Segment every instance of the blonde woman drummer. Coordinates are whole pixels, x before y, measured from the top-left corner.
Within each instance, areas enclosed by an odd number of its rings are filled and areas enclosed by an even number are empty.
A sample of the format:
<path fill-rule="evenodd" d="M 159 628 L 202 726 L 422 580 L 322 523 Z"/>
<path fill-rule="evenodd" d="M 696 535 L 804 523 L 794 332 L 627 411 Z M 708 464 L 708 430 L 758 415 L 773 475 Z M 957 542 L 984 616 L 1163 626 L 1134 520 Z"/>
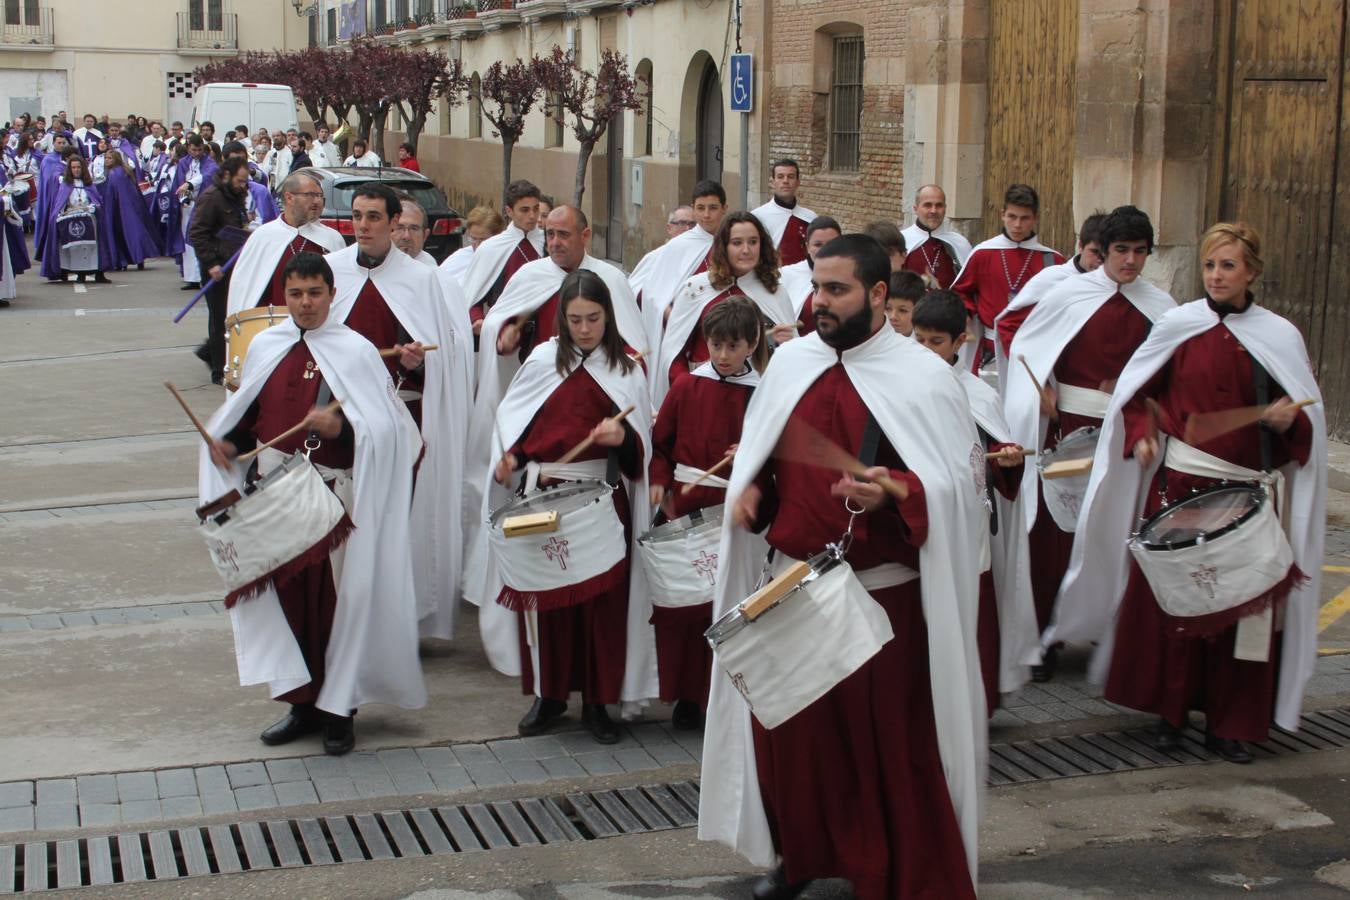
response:
<path fill-rule="evenodd" d="M 1122 372 L 1103 432 L 1055 628 L 1056 637 L 1081 640 L 1109 636 L 1100 664 L 1107 672 L 1105 699 L 1161 716 L 1154 741 L 1161 750 L 1177 745 L 1191 709 L 1206 713 L 1206 747 L 1233 763 L 1253 760 L 1243 741 L 1265 741 L 1272 717 L 1285 728 L 1297 728 L 1304 683 L 1313 670 L 1326 475 L 1325 424 L 1321 405 L 1299 410 L 1293 400 L 1321 400 L 1301 335 L 1292 323 L 1256 304 L 1251 290 L 1263 269 L 1259 236 L 1248 224 L 1219 223 L 1204 234 L 1200 252 L 1205 296 L 1164 315 Z M 1145 518 L 1201 489 L 1224 483 L 1251 483 L 1274 469 L 1285 476 L 1280 496 L 1294 561 L 1283 581 L 1256 597 L 1230 597 L 1229 608 L 1205 616 L 1173 617 L 1164 613 L 1137 564 L 1128 559 L 1125 543 L 1141 499 Z M 1202 437 L 1194 415 L 1258 407 L 1248 424 L 1225 431 L 1208 427 Z M 1182 441 L 1190 423 L 1194 447 Z"/>

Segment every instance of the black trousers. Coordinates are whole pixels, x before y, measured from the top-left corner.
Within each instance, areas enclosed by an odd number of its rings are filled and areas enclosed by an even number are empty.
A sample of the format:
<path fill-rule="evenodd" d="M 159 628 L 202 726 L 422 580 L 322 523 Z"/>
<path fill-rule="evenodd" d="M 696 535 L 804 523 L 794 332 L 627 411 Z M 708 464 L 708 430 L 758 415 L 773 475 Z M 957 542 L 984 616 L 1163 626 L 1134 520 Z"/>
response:
<path fill-rule="evenodd" d="M 210 353 L 210 363 L 212 376 L 223 374 L 227 348 L 226 342 L 225 323 L 230 278 L 228 272 L 225 278 L 217 282 L 212 282 L 209 277 L 202 282 L 203 286 L 210 285 L 205 296 L 208 308 L 208 346 Z"/>

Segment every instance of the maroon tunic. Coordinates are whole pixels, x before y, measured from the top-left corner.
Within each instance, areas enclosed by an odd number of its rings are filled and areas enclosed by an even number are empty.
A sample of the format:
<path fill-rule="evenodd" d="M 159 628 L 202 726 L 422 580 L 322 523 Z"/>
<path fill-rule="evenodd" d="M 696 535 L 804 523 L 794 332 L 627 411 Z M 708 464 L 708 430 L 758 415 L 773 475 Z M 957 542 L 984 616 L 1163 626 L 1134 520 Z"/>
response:
<path fill-rule="evenodd" d="M 653 430 L 649 484 L 664 486 L 675 518 L 725 502 L 725 489 L 701 484 L 686 493 L 673 477 L 676 463 L 706 470 L 720 462 L 730 446 L 739 442 L 745 412 L 754 388 L 696 375 L 676 382 L 664 400 Z M 691 700 L 706 708 L 713 657 L 704 635 L 712 620 L 712 603 L 676 608 L 652 607 L 661 701 Z M 729 470 L 719 474 L 729 479 Z"/>
<path fill-rule="evenodd" d="M 337 597 L 330 557 L 324 556 L 320 561 L 304 567 L 288 580 L 273 585 L 312 678 L 310 682 L 278 697 L 280 701 L 296 704 L 314 703 L 322 687 L 325 671 L 325 656 L 336 612 Z M 282 359 L 240 421 L 225 438 L 243 452 L 284 432 L 306 416 L 316 403 L 321 374 L 307 344 L 299 340 Z M 354 439 L 349 425 L 344 425 L 343 433 L 334 439 L 325 439 L 309 458 L 314 462 L 330 468 L 349 469 L 354 465 Z M 307 434 L 298 433 L 276 445 L 275 449 L 287 454 L 302 449 Z"/>
<path fill-rule="evenodd" d="M 734 283 L 714 296 L 704 306 L 684 346 L 672 362 L 668 374 L 672 386 L 710 358 L 701 323 L 703 319 L 713 307 L 732 296 L 746 296 L 739 286 Z"/>
<path fill-rule="evenodd" d="M 345 321 L 346 325 L 368 339 L 377 349 L 384 350 L 409 341 L 409 337 L 396 316 L 383 297 L 372 278 L 368 277 L 352 306 Z M 421 424 L 421 405 L 420 394 L 424 386 L 424 370 L 420 368 L 412 371 L 403 368 L 398 356 L 384 357 L 384 363 L 395 383 L 405 390 L 417 393 L 420 397 L 405 401 L 420 430 Z"/>
<path fill-rule="evenodd" d="M 889 615 L 895 635 L 870 661 L 802 712 L 771 731 L 751 723 L 759 782 L 770 830 L 790 882 L 832 877 L 848 878 L 860 900 L 890 900 L 897 897 L 974 898 L 958 821 L 952 806 L 938 749 L 929 676 L 928 643 L 918 580 L 871 593 Z M 765 492 L 760 518 L 773 517 L 766 538 L 781 553 L 799 560 L 816 553 L 843 534 L 849 518 L 842 501 L 830 495 L 830 486 L 841 477 L 835 471 L 801 463 L 771 460 L 758 478 Z M 918 548 L 926 538 L 927 518 L 923 487 L 883 437 L 874 464 L 885 466 L 911 490 L 906 501 L 857 518 L 848 562 L 859 571 L 890 561 L 918 568 Z M 868 413 L 841 364 L 826 371 L 805 393 L 792 413 L 856 456 Z"/>
<path fill-rule="evenodd" d="M 991 569 L 981 573 L 977 628 L 977 640 L 988 715 L 992 715 L 1000 704 L 999 677 L 1000 673 L 1001 643 L 997 592 Z M 990 485 L 1009 501 L 1015 501 L 1019 493 L 1025 463 L 1012 467 L 1004 467 L 991 460 L 986 463 L 986 476 Z M 994 452 L 1014 445 L 994 441 L 980 428 L 980 435 L 987 452 Z M 991 516 L 991 540 L 999 540 L 998 535 L 1004 527 L 1020 527 L 1020 523 L 1006 523 Z M 999 532 L 992 531 L 996 520 Z"/>
<path fill-rule="evenodd" d="M 473 298 L 469 311 L 471 322 L 481 321 L 487 312 L 500 296 L 506 285 L 516 272 L 527 263 L 541 258 L 540 254 L 527 236 L 522 238 L 518 244 L 507 256 L 503 269 L 485 295 L 479 298 Z"/>
<path fill-rule="evenodd" d="M 283 273 L 290 260 L 300 253 L 311 252 L 322 255 L 327 253 L 327 248 L 313 242 L 298 233 L 283 252 L 265 289 L 256 306 L 286 306 Z"/>
<path fill-rule="evenodd" d="M 903 268 L 921 275 L 930 274 L 942 289 L 951 288 L 957 277 L 959 269 L 954 252 L 951 247 L 939 238 L 931 237 L 922 244 L 908 252 Z"/>
<path fill-rule="evenodd" d="M 805 245 L 808 223 L 794 215 L 790 215 L 778 245 L 779 263 L 780 268 L 803 260 L 807 257 Z"/>
<path fill-rule="evenodd" d="M 1056 252 L 1017 247 L 1010 249 L 976 249 L 968 259 L 965 266 L 951 288 L 963 297 L 969 315 L 978 318 L 985 330 L 982 351 L 993 354 L 994 321 L 1007 305 L 1010 299 L 1037 273 L 1046 267 L 1061 264 L 1066 260 Z M 981 354 L 976 354 L 974 370 L 978 369 Z"/>
<path fill-rule="evenodd" d="M 1109 701 L 1157 714 L 1180 727 L 1190 709 L 1205 711 L 1209 730 L 1218 737 L 1256 741 L 1265 741 L 1274 708 L 1279 639 L 1273 631 L 1271 661 L 1263 663 L 1233 658 L 1236 624 L 1206 638 L 1188 633 L 1188 620 L 1163 613 L 1133 558 L 1116 626 L 1114 651 L 1104 694 Z M 1180 435 L 1189 415 L 1257 404 L 1251 357 L 1228 327 L 1222 322 L 1179 345 L 1169 361 L 1124 408 L 1126 456 L 1131 456 L 1136 442 L 1146 435 L 1150 420 L 1143 400 L 1154 397 L 1162 411 L 1162 431 Z M 1197 448 L 1238 466 L 1261 469 L 1260 426 L 1251 425 L 1212 439 Z M 1144 515 L 1152 515 L 1165 504 L 1218 482 L 1160 467 L 1146 497 Z M 1308 463 L 1313 428 L 1302 411 L 1285 435 L 1271 434 L 1271 466 L 1279 467 L 1293 460 L 1302 465 Z M 1271 380 L 1270 399 L 1283 396 L 1283 389 Z"/>
<path fill-rule="evenodd" d="M 591 581 L 604 587 L 578 603 L 575 596 L 562 608 L 546 609 L 544 600 L 537 615 L 539 637 L 540 679 L 539 694 L 545 698 L 565 701 L 573 690 L 580 690 L 586 704 L 619 703 L 624 673 L 627 641 L 628 561 L 626 556 L 608 573 Z M 548 462 L 560 459 L 602 420 L 618 412 L 612 401 L 590 374 L 583 367 L 571 373 L 540 407 L 529 427 L 510 452 L 523 464 L 529 461 Z M 643 465 L 641 443 L 625 422 L 625 443 L 617 449 L 620 471 L 631 479 L 640 479 Z M 522 693 L 536 693 L 524 612 L 518 614 L 522 668 Z M 625 539 L 630 541 L 631 523 L 626 489 L 621 481 L 612 498 L 625 530 Z M 594 445 L 577 457 L 577 461 L 607 459 L 610 448 Z"/>
<path fill-rule="evenodd" d="M 799 335 L 804 336 L 816 331 L 813 302 L 814 298 L 814 291 L 808 294 L 803 304 L 799 314 L 799 320 L 802 324 L 798 329 Z"/>
<path fill-rule="evenodd" d="M 1104 383 L 1116 381 L 1134 352 L 1147 336 L 1151 327 L 1149 319 L 1118 291 L 1092 315 L 1062 351 L 1053 371 L 1058 383 L 1102 391 Z M 1043 493 L 1038 493 L 1038 515 L 1028 537 L 1031 575 L 1039 628 L 1044 631 L 1052 615 L 1055 599 L 1068 565 L 1073 543 L 1073 534 L 1059 529 L 1046 506 Z M 1053 449 L 1061 438 L 1080 428 L 1101 425 L 1101 419 L 1060 411 L 1057 425 L 1050 423 L 1044 449 Z"/>

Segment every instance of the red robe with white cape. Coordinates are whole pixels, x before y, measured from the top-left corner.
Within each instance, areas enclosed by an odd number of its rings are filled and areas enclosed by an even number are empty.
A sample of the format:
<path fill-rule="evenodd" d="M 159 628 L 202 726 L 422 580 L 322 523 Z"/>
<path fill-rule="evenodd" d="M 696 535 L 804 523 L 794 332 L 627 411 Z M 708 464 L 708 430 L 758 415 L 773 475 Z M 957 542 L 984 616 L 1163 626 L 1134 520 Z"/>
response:
<path fill-rule="evenodd" d="M 922 275 L 929 267 L 926 263 L 926 259 L 932 259 L 935 252 L 948 253 L 954 257 L 955 276 L 965 264 L 972 252 L 971 244 L 965 236 L 951 228 L 949 223 L 945 218 L 935 231 L 928 231 L 916 222 L 901 231 L 905 241 L 907 257 L 905 268 Z M 932 241 L 940 242 L 945 248 L 931 248 L 924 246 Z M 949 288 L 954 281 L 954 276 L 952 281 L 944 285 L 939 282 L 942 287 Z"/>
<path fill-rule="evenodd" d="M 283 215 L 254 230 L 244 244 L 238 260 L 231 271 L 226 315 L 230 316 L 258 305 L 259 299 L 271 281 L 288 248 L 301 237 L 324 248 L 326 253 L 334 253 L 347 247 L 344 238 L 335 230 L 316 221 L 308 223 L 297 229 L 286 223 Z"/>
<path fill-rule="evenodd" d="M 316 706 L 343 717 L 365 703 L 387 703 L 410 709 L 425 706 L 426 696 L 417 650 L 418 635 L 407 498 L 412 490 L 412 469 L 421 445 L 414 421 L 396 396 L 385 366 L 369 342 L 331 316 L 322 327 L 303 333 L 290 319 L 263 332 L 251 344 L 238 391 L 230 394 L 206 425 L 217 439 L 227 434 L 245 414 L 280 361 L 299 339 L 306 342 L 355 435 L 354 502 L 348 513 L 356 527 L 346 541 L 336 614 L 327 650 L 324 682 Z M 230 611 L 241 686 L 267 682 L 273 699 L 312 681 L 303 657 L 274 589 L 269 585 L 260 595 L 237 603 Z M 199 453 L 199 502 L 205 503 L 243 485 L 248 464 L 234 462 L 227 471 L 216 468 L 204 443 Z"/>
<path fill-rule="evenodd" d="M 1091 671 L 1099 677 L 1109 666 L 1113 625 L 1129 572 L 1127 542 L 1144 502 L 1144 494 L 1164 456 L 1163 450 L 1146 472 L 1133 458 L 1125 458 L 1123 407 L 1160 370 L 1181 343 L 1218 325 L 1219 317 L 1202 298 L 1178 308 L 1159 321 L 1121 375 L 1103 426 L 1067 572 L 1047 640 L 1101 641 Z M 1283 467 L 1288 518 L 1287 532 L 1296 565 L 1309 579 L 1292 590 L 1286 602 L 1275 719 L 1283 729 L 1297 730 L 1305 686 L 1314 669 L 1324 540 L 1327 469 L 1327 439 L 1324 407 L 1301 334 L 1289 321 L 1256 305 L 1222 321 L 1293 400 L 1315 399 L 1319 402 L 1302 410 L 1314 427 L 1308 465 Z"/>
<path fill-rule="evenodd" d="M 995 357 L 998 376 L 998 389 L 1001 395 L 1005 393 L 1009 367 L 1009 353 L 1004 346 L 1010 346 L 1014 336 L 1030 313 L 1030 308 L 1067 278 L 1084 273 L 1078 266 L 1078 256 L 1063 264 L 1043 269 L 1034 276 L 1018 294 L 1010 299 L 1007 306 L 995 319 Z"/>
<path fill-rule="evenodd" d="M 665 310 L 670 306 L 686 281 L 695 274 L 706 259 L 712 247 L 714 236 L 698 225 L 670 239 L 667 243 L 644 256 L 629 278 L 632 291 L 641 297 L 642 318 L 650 347 L 659 347 L 663 338 Z"/>
<path fill-rule="evenodd" d="M 480 633 L 491 666 L 503 674 L 519 678 L 522 669 L 517 614 L 496 602 L 503 583 L 499 575 L 499 563 L 488 542 L 486 525 L 490 512 L 510 500 L 512 490 L 495 482 L 489 469 L 481 486 L 483 500 L 476 539 L 470 551 L 466 597 L 479 606 Z M 487 436 L 490 457 L 494 462 L 519 441 L 546 400 L 564 382 L 556 368 L 558 341 L 554 338 L 536 347 L 515 375 L 498 409 L 494 425 Z M 634 542 L 652 520 L 646 463 L 651 457 L 651 417 L 645 379 L 639 366 L 625 375 L 620 368 L 610 368 L 604 349 L 596 349 L 583 362 L 584 367 L 619 410 L 634 406 L 626 420 L 642 443 L 642 481 L 625 480 L 630 506 Z M 626 663 L 621 698 L 624 703 L 638 703 L 658 696 L 654 633 L 650 625 L 651 601 L 640 566 L 632 564 L 636 554 L 628 547 L 630 566 Z M 532 660 L 536 693 L 542 684 L 538 658 Z"/>
<path fill-rule="evenodd" d="M 979 575 L 969 558 L 987 537 L 988 522 L 971 459 L 982 452 L 966 396 L 950 366 L 933 353 L 884 326 L 864 343 L 839 354 L 814 334 L 790 342 L 777 350 L 749 407 L 727 497 L 730 508 L 767 462 L 793 409 L 810 386 L 841 359 L 850 380 L 892 446 L 923 485 L 928 502 L 928 535 L 919 551 L 922 603 L 927 630 L 932 698 L 939 749 L 954 810 L 960 826 L 973 884 L 978 862 L 977 839 L 984 785 L 987 747 L 986 710 L 975 639 Z M 776 858 L 759 788 L 749 707 L 721 669 L 714 673 L 705 734 L 698 837 L 727 844 L 756 865 L 771 866 Z M 753 592 L 763 560 L 750 551 L 753 536 L 726 517 L 719 552 L 720 565 L 714 605 L 714 621 Z M 907 373 L 904 390 L 895 389 L 896 373 Z"/>
<path fill-rule="evenodd" d="M 527 238 L 541 255 L 544 244 L 543 229 L 537 228 L 527 234 L 511 222 L 505 230 L 483 241 L 473 253 L 466 270 L 459 281 L 470 305 L 477 304 L 495 284 L 510 256 L 523 239 Z"/>
<path fill-rule="evenodd" d="M 417 587 L 418 615 L 424 637 L 452 638 L 459 600 L 464 539 L 462 524 L 461 492 L 464 476 L 464 425 L 470 408 L 469 353 L 461 336 L 469 333 L 464 322 L 455 327 L 435 269 L 421 264 L 393 246 L 381 264 L 370 270 L 357 263 L 357 244 L 326 257 L 335 275 L 337 293 L 329 316 L 344 322 L 369 279 L 411 340 L 440 346 L 425 356 L 420 428 L 426 449 L 418 470 L 412 504 L 414 574 Z"/>
<path fill-rule="evenodd" d="M 790 265 L 801 261 L 805 254 L 804 242 L 806 226 L 817 217 L 817 213 L 802 206 L 799 202 L 791 208 L 784 207 L 772 199 L 751 211 L 769 233 L 774 246 L 779 251 L 781 264 Z M 792 232 L 800 244 L 795 247 L 784 248 L 783 243 L 789 224 L 793 224 Z"/>
<path fill-rule="evenodd" d="M 973 315 L 974 340 L 966 344 L 959 352 L 959 364 L 970 370 L 984 339 L 989 338 L 982 318 L 986 309 L 995 308 L 990 318 L 994 319 L 1014 296 L 1042 269 L 1066 262 L 1058 252 L 1041 243 L 1034 234 L 1024 241 L 1014 242 L 1003 232 L 976 245 L 965 259 L 952 288 L 962 295 L 969 311 L 973 306 L 977 314 Z M 1030 257 L 1014 263 L 1008 261 L 1004 252 L 1011 250 L 1030 251 Z M 1004 266 L 994 266 L 995 274 L 983 269 L 991 257 L 1003 257 Z M 1047 253 L 1052 256 L 1048 267 L 1045 258 Z"/>

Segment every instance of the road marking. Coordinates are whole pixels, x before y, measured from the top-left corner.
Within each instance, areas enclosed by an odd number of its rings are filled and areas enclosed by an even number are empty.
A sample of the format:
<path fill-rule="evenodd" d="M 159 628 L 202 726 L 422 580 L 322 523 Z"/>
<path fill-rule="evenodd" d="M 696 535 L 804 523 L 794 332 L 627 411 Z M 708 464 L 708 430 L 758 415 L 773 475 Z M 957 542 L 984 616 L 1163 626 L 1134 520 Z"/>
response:
<path fill-rule="evenodd" d="M 1346 589 L 1322 606 L 1319 616 L 1318 625 L 1318 633 L 1323 632 L 1332 625 L 1350 610 L 1350 589 Z"/>
<path fill-rule="evenodd" d="M 1324 565 L 1322 568 L 1323 572 L 1338 573 L 1345 574 L 1350 572 L 1350 566 L 1332 566 Z"/>
<path fill-rule="evenodd" d="M 87 293 L 87 288 L 82 284 L 77 283 L 74 287 L 74 292 L 78 294 L 82 294 Z"/>
<path fill-rule="evenodd" d="M 74 311 L 74 315 L 78 317 L 86 315 L 86 311 L 81 308 Z"/>

